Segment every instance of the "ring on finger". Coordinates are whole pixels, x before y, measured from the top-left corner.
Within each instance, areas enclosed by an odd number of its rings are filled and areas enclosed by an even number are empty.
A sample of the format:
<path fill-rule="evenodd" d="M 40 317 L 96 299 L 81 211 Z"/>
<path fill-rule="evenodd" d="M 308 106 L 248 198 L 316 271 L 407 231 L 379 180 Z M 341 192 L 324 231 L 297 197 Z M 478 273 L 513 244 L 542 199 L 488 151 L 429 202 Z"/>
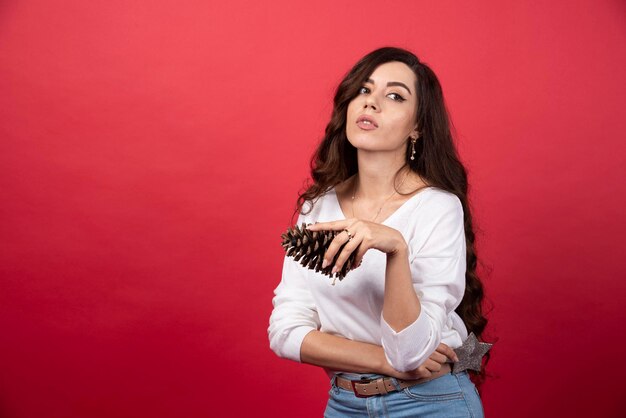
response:
<path fill-rule="evenodd" d="M 343 230 L 347 233 L 348 237 L 349 242 L 353 237 L 350 233 L 347 228 Z"/>

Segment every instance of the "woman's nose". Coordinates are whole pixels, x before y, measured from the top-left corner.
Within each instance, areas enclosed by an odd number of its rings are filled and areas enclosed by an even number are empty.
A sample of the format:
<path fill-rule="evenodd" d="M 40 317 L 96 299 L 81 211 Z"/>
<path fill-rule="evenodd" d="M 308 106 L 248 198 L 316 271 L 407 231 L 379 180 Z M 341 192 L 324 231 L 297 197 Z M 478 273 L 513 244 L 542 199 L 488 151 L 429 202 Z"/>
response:
<path fill-rule="evenodd" d="M 374 110 L 376 111 L 378 108 L 376 103 L 374 99 L 373 100 L 371 96 L 367 98 L 365 103 L 364 108 L 370 107 Z"/>

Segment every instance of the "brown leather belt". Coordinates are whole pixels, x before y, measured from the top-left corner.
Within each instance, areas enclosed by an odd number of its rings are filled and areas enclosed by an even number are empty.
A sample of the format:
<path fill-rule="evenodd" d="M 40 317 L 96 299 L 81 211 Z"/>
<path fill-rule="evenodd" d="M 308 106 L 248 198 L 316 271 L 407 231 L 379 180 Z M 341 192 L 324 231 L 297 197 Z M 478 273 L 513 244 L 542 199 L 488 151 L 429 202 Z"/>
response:
<path fill-rule="evenodd" d="M 339 387 L 354 392 L 355 396 L 362 398 L 378 395 L 383 395 L 397 390 L 390 377 L 383 377 L 375 379 L 365 380 L 349 380 L 337 375 L 334 383 Z M 399 384 L 401 389 L 427 382 L 441 376 L 451 372 L 451 367 L 449 363 L 444 363 L 439 371 L 434 373 L 430 377 L 413 380 L 407 380 L 395 379 Z"/>

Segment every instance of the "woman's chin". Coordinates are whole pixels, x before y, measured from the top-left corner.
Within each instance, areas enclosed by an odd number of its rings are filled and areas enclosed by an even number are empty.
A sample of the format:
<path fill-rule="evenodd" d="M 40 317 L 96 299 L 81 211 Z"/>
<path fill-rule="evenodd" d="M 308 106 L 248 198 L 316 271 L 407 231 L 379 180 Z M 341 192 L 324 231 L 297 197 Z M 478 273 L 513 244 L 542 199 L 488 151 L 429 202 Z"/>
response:
<path fill-rule="evenodd" d="M 357 133 L 348 136 L 349 140 L 348 140 L 354 147 L 358 149 L 369 150 L 380 149 L 382 141 L 378 138 L 372 134 L 368 133 Z"/>
<path fill-rule="evenodd" d="M 357 136 L 353 140 L 349 140 L 350 144 L 359 151 L 366 152 L 391 152 L 395 150 L 390 147 L 389 143 L 385 141 L 371 137 L 372 136 L 367 137 Z"/>

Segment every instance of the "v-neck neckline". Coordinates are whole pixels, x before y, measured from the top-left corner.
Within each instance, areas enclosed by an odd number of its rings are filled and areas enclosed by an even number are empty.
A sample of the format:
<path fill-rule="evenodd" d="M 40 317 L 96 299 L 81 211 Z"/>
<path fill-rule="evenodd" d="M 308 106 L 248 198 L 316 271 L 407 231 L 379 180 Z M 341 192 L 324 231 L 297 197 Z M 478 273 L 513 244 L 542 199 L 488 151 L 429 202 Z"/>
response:
<path fill-rule="evenodd" d="M 421 189 L 415 194 L 409 198 L 403 203 L 393 212 L 389 216 L 379 223 L 386 225 L 388 221 L 392 218 L 413 200 L 423 193 L 425 191 L 434 187 L 432 186 L 428 186 Z M 344 219 L 348 219 L 348 218 L 343 211 L 337 195 L 336 189 L 333 185 L 332 189 L 331 189 L 334 195 L 335 199 L 335 203 L 337 207 L 338 211 Z"/>

